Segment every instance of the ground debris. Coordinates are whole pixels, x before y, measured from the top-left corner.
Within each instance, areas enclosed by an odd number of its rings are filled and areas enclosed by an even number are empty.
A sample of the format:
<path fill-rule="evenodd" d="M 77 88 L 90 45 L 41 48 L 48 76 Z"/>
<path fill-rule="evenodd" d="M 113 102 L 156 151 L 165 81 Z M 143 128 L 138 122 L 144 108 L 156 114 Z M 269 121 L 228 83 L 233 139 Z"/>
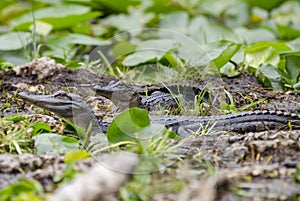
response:
<path fill-rule="evenodd" d="M 275 179 L 268 176 L 271 173 L 282 168 L 279 164 L 274 164 L 270 165 L 253 165 L 239 168 L 229 169 L 224 169 L 220 170 L 213 175 L 207 176 L 200 179 L 195 178 L 191 179 L 188 186 L 180 192 L 174 200 L 189 201 L 198 201 L 235 200 L 256 200 L 260 201 L 269 200 L 289 200 L 300 191 L 300 184 L 293 183 L 291 179 Z M 248 182 L 243 179 L 250 176 L 253 180 Z"/>
<path fill-rule="evenodd" d="M 117 193 L 122 184 L 126 181 L 129 175 L 133 173 L 134 170 L 138 163 L 138 156 L 124 152 L 121 152 L 115 155 L 110 154 L 97 163 L 87 172 L 77 177 L 70 183 L 62 186 L 55 191 L 50 201 L 64 200 L 65 201 L 89 201 L 100 200 L 104 201 L 113 200 L 109 197 Z"/>

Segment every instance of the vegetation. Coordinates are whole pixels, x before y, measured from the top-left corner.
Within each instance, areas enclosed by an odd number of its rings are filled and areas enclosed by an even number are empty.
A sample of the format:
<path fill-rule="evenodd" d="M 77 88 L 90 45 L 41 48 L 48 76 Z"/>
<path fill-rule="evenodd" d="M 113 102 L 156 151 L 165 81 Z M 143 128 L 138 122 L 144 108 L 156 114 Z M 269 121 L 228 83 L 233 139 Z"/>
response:
<path fill-rule="evenodd" d="M 244 0 L 214 1 L 166 0 L 162 2 L 153 0 L 139 1 L 123 1 L 119 0 L 112 3 L 102 0 L 89 0 L 81 1 L 59 0 L 54 1 L 42 0 L 36 0 L 28 2 L 12 0 L 7 0 L 0 4 L 1 27 L 0 44 L 0 57 L 2 61 L 2 66 L 7 66 L 7 62 L 16 65 L 39 56 L 49 56 L 70 67 L 78 67 L 84 65 L 83 60 L 91 62 L 104 72 L 117 76 L 124 76 L 129 79 L 138 78 L 139 82 L 155 82 L 188 77 L 197 73 L 205 78 L 211 74 L 235 76 L 244 71 L 255 73 L 264 84 L 279 89 L 289 88 L 298 90 L 299 80 L 299 34 L 299 21 L 294 16 L 300 12 L 299 1 L 252 1 Z M 112 55 L 93 49 L 93 46 L 112 45 Z M 114 58 L 108 61 L 106 57 Z"/>
<path fill-rule="evenodd" d="M 175 81 L 198 77 L 202 78 L 227 76 L 233 77 L 245 72 L 254 74 L 264 85 L 276 89 L 292 89 L 300 92 L 300 17 L 300 1 L 294 0 L 176 0 L 81 0 L 34 0 L 30 1 L 4 0 L 0 2 L 0 69 L 6 69 L 41 56 L 48 56 L 70 68 L 86 68 L 137 83 L 156 83 L 164 81 Z M 94 149 L 93 140 L 87 145 L 86 140 L 75 134 L 63 136 L 54 131 L 45 123 L 33 123 L 21 115 L 14 115 L 0 119 L 0 152 L 21 154 L 26 152 L 40 154 L 66 155 L 67 167 L 63 175 L 57 176 L 57 182 L 68 182 L 78 173 L 73 168 L 74 161 L 86 158 L 93 154 L 110 151 L 128 150 L 140 155 L 141 161 L 137 170 L 146 174 L 138 174 L 120 190 L 120 198 L 124 200 L 150 200 L 151 193 L 160 193 L 160 176 L 170 174 L 166 182 L 170 186 L 166 191 L 174 193 L 186 186 L 186 182 L 177 178 L 176 173 L 171 174 L 166 167 L 182 156 L 177 153 L 179 145 L 174 142 L 182 139 L 160 124 L 152 124 L 145 109 L 132 108 L 118 115 L 108 129 L 107 136 L 110 146 Z M 36 181 L 25 180 L 0 190 L 0 200 L 41 200 L 45 198 L 41 185 Z M 220 106 L 226 112 L 238 111 L 230 94 L 225 92 L 232 102 Z M 65 130 L 79 130 L 68 122 Z M 202 168 L 214 172 L 210 164 L 206 163 Z M 295 176 L 295 181 L 299 183 L 299 164 Z M 210 134 L 209 126 L 204 133 L 195 133 L 195 135 Z M 123 125 L 128 116 L 132 121 Z M 149 174 L 154 171 L 159 171 L 159 175 Z M 263 101 L 263 99 L 253 103 L 249 107 Z"/>

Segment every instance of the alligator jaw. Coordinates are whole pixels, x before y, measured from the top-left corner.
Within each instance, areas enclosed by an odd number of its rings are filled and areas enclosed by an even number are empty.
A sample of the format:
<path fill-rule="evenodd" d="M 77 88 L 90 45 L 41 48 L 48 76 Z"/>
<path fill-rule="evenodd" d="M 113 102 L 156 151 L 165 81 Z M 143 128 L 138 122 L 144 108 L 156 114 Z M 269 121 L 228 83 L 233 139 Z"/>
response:
<path fill-rule="evenodd" d="M 91 135 L 95 135 L 95 134 L 103 132 L 99 125 L 98 120 L 87 103 L 82 100 L 81 97 L 75 94 L 64 92 L 66 91 L 59 91 L 51 95 L 32 95 L 25 92 L 19 92 L 19 96 L 23 99 L 42 108 L 53 112 L 59 116 L 68 120 L 72 122 L 79 127 L 83 128 L 86 132 L 92 122 L 92 126 Z"/>
<path fill-rule="evenodd" d="M 19 95 L 21 98 L 42 108 L 50 111 L 55 113 L 60 116 L 69 120 L 73 117 L 73 110 L 75 105 L 78 105 L 78 102 L 74 101 L 74 99 L 78 100 L 79 98 L 77 95 L 73 94 L 67 94 L 67 93 L 63 91 L 59 91 L 51 95 L 32 95 L 25 92 L 20 92 Z"/>

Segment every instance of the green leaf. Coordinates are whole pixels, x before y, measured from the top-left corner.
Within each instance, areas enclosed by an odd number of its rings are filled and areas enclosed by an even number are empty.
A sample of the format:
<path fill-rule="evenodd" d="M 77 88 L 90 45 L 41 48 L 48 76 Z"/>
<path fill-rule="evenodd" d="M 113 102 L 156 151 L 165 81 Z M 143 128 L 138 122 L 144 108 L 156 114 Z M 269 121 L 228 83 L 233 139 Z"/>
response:
<path fill-rule="evenodd" d="M 239 38 L 238 41 L 238 42 L 242 43 L 251 44 L 256 42 L 265 41 L 271 41 L 276 39 L 276 36 L 268 31 L 264 29 L 260 28 L 252 29 L 248 29 L 244 27 L 238 27 L 234 29 L 235 35 Z"/>
<path fill-rule="evenodd" d="M 270 44 L 269 46 L 268 43 L 261 43 L 259 42 L 260 43 L 256 43 L 249 47 L 245 49 L 245 62 L 247 66 L 250 66 L 254 68 L 258 68 L 261 64 L 271 64 L 275 66 L 279 63 L 280 59 L 278 51 L 271 45 L 272 43 L 269 43 Z"/>
<path fill-rule="evenodd" d="M 283 3 L 284 2 L 286 1 L 284 0 L 271 0 L 273 1 L 267 0 L 246 0 L 248 4 L 254 7 L 259 7 L 267 10 L 271 10 L 276 7 Z"/>
<path fill-rule="evenodd" d="M 25 197 L 31 199 L 27 199 L 28 200 L 39 201 L 41 201 L 41 199 L 39 199 L 32 193 L 37 193 L 35 194 L 41 193 L 43 192 L 43 188 L 41 184 L 37 181 L 33 180 L 26 180 L 16 183 L 12 184 L 7 187 L 0 190 L 0 200 L 4 201 L 15 200 L 26 200 L 26 199 L 21 199 Z"/>
<path fill-rule="evenodd" d="M 88 152 L 84 150 L 80 150 L 78 151 L 70 151 L 65 154 L 65 160 L 64 158 L 65 163 L 69 163 L 79 161 L 83 159 L 89 158 L 90 156 Z"/>
<path fill-rule="evenodd" d="M 40 133 L 47 133 L 51 132 L 51 130 L 50 125 L 49 125 L 46 123 L 41 122 L 37 122 L 33 125 L 33 129 L 32 134 L 34 136 Z"/>
<path fill-rule="evenodd" d="M 188 26 L 189 18 L 188 14 L 185 12 L 172 12 L 164 17 L 160 22 L 160 28 L 174 31 L 186 34 L 188 30 Z"/>
<path fill-rule="evenodd" d="M 108 128 L 107 133 L 107 137 L 109 141 L 109 142 L 114 143 L 122 141 L 130 140 L 131 141 L 135 141 L 134 137 L 131 135 L 133 134 L 144 129 L 146 127 L 150 125 L 150 120 L 147 111 L 143 109 L 137 108 L 129 108 L 114 118 L 114 119 Z"/>
<path fill-rule="evenodd" d="M 288 74 L 291 78 L 291 79 L 290 83 L 294 84 L 298 82 L 297 78 L 298 80 L 300 73 L 300 56 L 287 56 L 286 59 L 286 70 Z"/>
<path fill-rule="evenodd" d="M 154 62 L 159 60 L 168 52 L 172 50 L 175 50 L 179 45 L 175 40 L 165 39 L 160 39 L 156 40 L 148 40 L 143 42 L 139 44 L 138 45 L 136 52 L 126 57 L 123 61 L 123 65 L 128 66 L 135 66 L 139 64 L 147 62 L 152 61 Z"/>
<path fill-rule="evenodd" d="M 223 25 L 215 23 L 210 23 L 206 24 L 197 24 L 198 28 L 197 32 L 194 33 L 193 38 L 198 42 L 201 44 L 206 44 L 221 41 L 219 40 L 237 41 L 237 36 L 234 32 L 233 30 L 228 28 Z"/>
<path fill-rule="evenodd" d="M 132 44 L 126 41 L 123 41 L 119 43 L 114 46 L 112 50 L 112 56 L 116 58 L 127 55 L 128 54 L 132 53 L 136 50 L 137 46 L 137 45 Z"/>
<path fill-rule="evenodd" d="M 13 114 L 11 115 L 3 118 L 8 121 L 12 121 L 13 123 L 17 123 L 18 122 L 27 119 L 23 116 L 18 114 Z"/>
<path fill-rule="evenodd" d="M 281 80 L 281 76 L 278 72 L 277 68 L 274 66 L 270 64 L 264 64 L 259 67 L 259 71 L 264 74 L 264 75 L 270 79 L 274 80 L 279 81 Z"/>
<path fill-rule="evenodd" d="M 96 38 L 81 34 L 74 34 L 70 33 L 64 37 L 64 40 L 66 40 L 70 43 L 68 44 L 74 44 L 91 45 L 95 46 L 100 45 L 107 45 L 111 43 L 107 40 L 103 41 L 97 38 Z"/>
<path fill-rule="evenodd" d="M 213 59 L 210 63 L 210 65 L 219 69 L 227 63 L 241 47 L 243 45 L 230 42 L 226 41 L 222 41 L 217 43 L 218 46 L 217 49 L 213 49 L 215 55 L 217 52 L 218 56 Z"/>
<path fill-rule="evenodd" d="M 143 13 L 139 10 L 134 10 L 128 14 L 126 14 L 112 15 L 102 20 L 102 24 L 109 27 L 114 27 L 118 29 L 119 30 L 125 31 L 129 31 L 131 35 L 135 35 L 140 34 L 143 30 L 144 24 L 150 20 L 153 16 L 152 15 Z"/>
<path fill-rule="evenodd" d="M 174 68 L 167 67 L 159 64 L 144 64 L 146 65 L 141 65 L 131 70 L 125 75 L 124 79 L 130 81 L 134 80 L 135 85 L 136 84 L 151 84 L 163 82 L 167 82 L 178 81 L 177 79 L 180 75 L 178 71 Z"/>
<path fill-rule="evenodd" d="M 103 7 L 103 6 L 112 10 L 119 12 L 127 12 L 128 8 L 128 7 L 132 6 L 136 6 L 140 4 L 142 2 L 139 0 L 125 0 L 127 1 L 121 0 L 112 0 L 114 1 L 108 0 L 92 0 L 93 3 L 98 6 Z"/>
<path fill-rule="evenodd" d="M 267 78 L 268 78 L 269 83 L 271 83 L 272 87 L 276 89 L 280 89 L 280 90 L 284 89 L 284 87 L 282 81 L 282 77 L 286 77 L 289 75 L 287 75 L 279 69 L 274 66 L 270 64 L 264 64 L 259 67 L 259 71 Z M 262 81 L 265 82 L 267 81 Z"/>
<path fill-rule="evenodd" d="M 84 128 L 82 128 L 78 127 L 71 122 L 65 119 L 64 118 L 65 126 L 64 133 L 66 134 L 77 135 L 81 138 L 79 139 L 85 139 L 87 138 L 87 134 Z"/>
<path fill-rule="evenodd" d="M 21 49 L 28 45 L 31 41 L 31 33 L 27 32 L 13 32 L 1 35 L 0 36 L 0 50 L 5 51 L 16 50 Z"/>
<path fill-rule="evenodd" d="M 40 21 L 36 21 L 35 25 L 35 27 L 33 23 L 30 27 L 29 27 L 32 32 L 35 32 L 40 35 L 45 36 L 49 35 L 50 31 L 51 33 L 52 28 L 53 28 L 51 24 L 44 22 Z"/>
<path fill-rule="evenodd" d="M 279 33 L 280 33 L 281 37 L 285 39 L 294 39 L 300 37 L 300 29 L 296 29 L 291 27 L 292 26 L 286 25 L 281 25 L 277 24 L 277 28 Z"/>
<path fill-rule="evenodd" d="M 61 5 L 43 8 L 38 10 L 34 11 L 34 15 L 35 19 L 52 25 L 53 29 L 59 29 L 68 28 L 73 26 L 77 24 L 97 17 L 102 14 L 99 12 L 91 12 L 90 7 L 68 4 L 70 5 Z M 11 25 L 14 30 L 27 30 L 33 22 L 33 17 L 31 12 L 25 14 L 18 18 L 12 21 Z"/>
<path fill-rule="evenodd" d="M 24 63 L 28 62 L 27 58 L 26 57 L 26 53 L 25 49 L 21 48 L 23 49 L 14 50 L 10 51 L 1 51 L 0 49 L 0 59 L 10 63 L 14 64 L 15 66 L 24 64 Z"/>
<path fill-rule="evenodd" d="M 146 50 L 144 51 L 139 51 L 132 54 L 128 56 L 123 60 L 122 64 L 126 66 L 135 66 L 143 63 L 150 62 L 156 62 L 161 59 L 166 52 L 162 52 L 155 50 Z"/>
<path fill-rule="evenodd" d="M 252 51 L 260 50 L 260 49 L 268 47 L 272 47 L 278 52 L 287 51 L 292 49 L 286 44 L 288 43 L 282 42 L 274 41 L 271 41 L 267 42 L 258 42 L 253 44 L 250 49 Z"/>
<path fill-rule="evenodd" d="M 295 91 L 300 91 L 300 82 L 297 83 L 293 85 L 293 89 L 297 90 Z"/>
<path fill-rule="evenodd" d="M 37 154 L 41 154 L 58 155 L 65 153 L 72 150 L 78 150 L 79 148 L 79 144 L 78 140 L 72 137 L 64 136 L 61 135 L 48 133 L 49 134 L 44 134 L 38 135 L 34 137 L 34 143 L 37 153 Z"/>

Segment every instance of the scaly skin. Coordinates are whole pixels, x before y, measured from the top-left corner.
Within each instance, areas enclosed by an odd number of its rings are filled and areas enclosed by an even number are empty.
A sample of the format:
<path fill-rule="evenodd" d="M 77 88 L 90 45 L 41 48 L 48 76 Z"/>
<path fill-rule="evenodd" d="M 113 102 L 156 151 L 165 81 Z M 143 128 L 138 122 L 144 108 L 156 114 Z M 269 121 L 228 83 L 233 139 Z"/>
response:
<path fill-rule="evenodd" d="M 133 87 L 126 84 L 121 81 L 117 82 L 112 82 L 108 85 L 104 87 L 97 85 L 93 88 L 97 95 L 103 96 L 109 99 L 119 108 L 123 110 L 129 107 L 138 107 L 143 108 L 148 110 L 153 110 L 158 107 L 163 108 L 177 108 L 178 106 L 174 97 L 171 93 L 168 93 L 158 90 L 155 91 L 148 96 L 143 95 L 138 89 Z M 193 98 L 195 95 L 193 92 Z M 180 97 L 177 94 L 176 97 Z"/>
<path fill-rule="evenodd" d="M 203 129 L 205 129 L 207 125 L 213 126 L 212 130 L 222 131 L 247 132 L 254 132 L 266 130 L 287 128 L 289 123 L 293 129 L 300 129 L 300 116 L 294 113 L 269 110 L 264 110 L 262 111 L 258 110 L 256 111 L 249 111 L 236 114 L 209 116 L 150 116 L 151 122 L 163 124 L 168 128 L 172 127 L 174 132 L 178 133 L 181 136 L 185 137 L 193 133 L 201 133 Z M 18 95 L 24 99 L 45 109 L 52 111 L 62 117 L 72 121 L 75 124 L 86 129 L 92 121 L 92 134 L 106 131 L 111 121 L 101 121 L 99 124 L 96 117 L 93 113 L 90 108 L 79 96 L 60 91 L 52 95 L 45 96 L 41 95 L 32 95 L 22 92 Z"/>

